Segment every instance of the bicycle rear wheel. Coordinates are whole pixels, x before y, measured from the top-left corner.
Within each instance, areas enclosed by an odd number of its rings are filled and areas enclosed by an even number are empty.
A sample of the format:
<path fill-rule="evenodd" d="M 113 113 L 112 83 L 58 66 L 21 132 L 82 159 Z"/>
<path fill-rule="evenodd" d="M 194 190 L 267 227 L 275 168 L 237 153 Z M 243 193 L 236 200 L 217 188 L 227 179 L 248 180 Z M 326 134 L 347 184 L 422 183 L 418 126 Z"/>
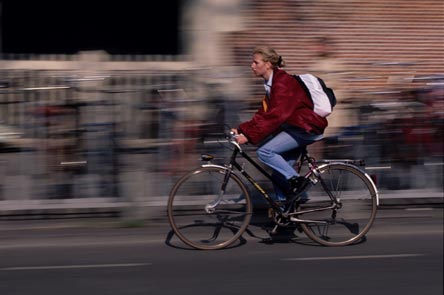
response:
<path fill-rule="evenodd" d="M 317 178 L 318 182 L 307 191 L 309 201 L 298 209 L 298 211 L 316 209 L 314 208 L 327 207 L 333 204 L 328 194 L 328 191 L 340 201 L 340 208 L 330 209 L 303 214 L 298 216 L 301 219 L 311 220 L 316 222 L 301 223 L 301 226 L 306 235 L 313 240 L 324 246 L 344 246 L 362 241 L 374 222 L 376 215 L 378 203 L 378 198 L 376 189 L 370 178 L 362 171 L 358 168 L 352 165 L 343 163 L 333 163 L 319 167 L 320 177 Z"/>
<path fill-rule="evenodd" d="M 238 177 L 222 167 L 202 167 L 190 172 L 181 178 L 174 186 L 171 191 L 168 202 L 168 218 L 171 226 L 176 235 L 186 244 L 194 248 L 206 250 L 219 249 L 226 247 L 237 241 L 248 226 L 252 213 L 252 206 L 248 192 L 245 186 Z"/>

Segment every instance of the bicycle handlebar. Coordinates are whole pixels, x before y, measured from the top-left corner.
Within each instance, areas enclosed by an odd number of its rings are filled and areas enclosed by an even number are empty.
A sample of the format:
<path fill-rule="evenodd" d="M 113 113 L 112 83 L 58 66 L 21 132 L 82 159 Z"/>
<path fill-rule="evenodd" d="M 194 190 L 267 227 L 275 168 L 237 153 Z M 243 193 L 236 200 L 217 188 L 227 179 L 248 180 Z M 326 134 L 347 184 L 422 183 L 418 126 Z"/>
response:
<path fill-rule="evenodd" d="M 236 146 L 239 150 L 240 151 L 242 151 L 242 149 L 240 145 L 237 141 L 236 139 L 239 135 L 234 132 L 231 129 L 228 134 L 227 133 L 226 137 L 229 142 L 230 143 Z"/>
<path fill-rule="evenodd" d="M 221 139 L 221 138 L 214 140 L 207 141 L 209 140 L 204 140 L 204 143 L 207 144 L 211 144 L 216 143 L 220 144 L 228 142 L 230 144 L 234 145 L 238 150 L 242 152 L 242 149 L 240 145 L 237 141 L 236 138 L 240 135 L 238 135 L 229 128 L 230 127 L 226 125 L 226 129 L 223 133 L 225 138 L 225 140 Z"/>

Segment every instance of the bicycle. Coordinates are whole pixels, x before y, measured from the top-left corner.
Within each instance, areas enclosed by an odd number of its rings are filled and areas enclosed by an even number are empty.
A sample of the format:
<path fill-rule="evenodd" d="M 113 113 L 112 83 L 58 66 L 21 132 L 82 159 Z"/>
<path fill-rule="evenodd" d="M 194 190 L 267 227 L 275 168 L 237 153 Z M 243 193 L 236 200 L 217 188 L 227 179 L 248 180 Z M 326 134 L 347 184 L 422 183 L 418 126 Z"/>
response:
<path fill-rule="evenodd" d="M 362 241 L 374 222 L 379 202 L 377 189 L 370 176 L 358 167 L 356 162 L 351 160 L 325 160 L 321 162 L 310 156 L 306 148 L 303 149 L 295 167 L 300 174 L 306 170 L 304 176 L 310 181 L 302 193 L 306 198 L 302 202 L 298 196 L 293 196 L 282 204 L 271 197 L 267 192 L 244 168 L 236 159 L 239 154 L 269 180 L 277 185 L 270 174 L 250 157 L 236 141 L 234 133 L 230 132 L 226 137 L 226 141 L 232 149 L 231 157 L 225 165 L 213 164 L 214 156 L 205 154 L 200 157 L 204 163 L 198 168 L 187 173 L 178 180 L 171 189 L 167 206 L 168 219 L 172 229 L 179 239 L 187 245 L 196 249 L 209 250 L 225 248 L 237 241 L 247 229 L 253 213 L 253 205 L 249 191 L 240 174 L 255 188 L 266 201 L 270 216 L 275 224 L 272 232 L 279 228 L 296 224 L 312 240 L 324 246 L 346 246 Z"/>

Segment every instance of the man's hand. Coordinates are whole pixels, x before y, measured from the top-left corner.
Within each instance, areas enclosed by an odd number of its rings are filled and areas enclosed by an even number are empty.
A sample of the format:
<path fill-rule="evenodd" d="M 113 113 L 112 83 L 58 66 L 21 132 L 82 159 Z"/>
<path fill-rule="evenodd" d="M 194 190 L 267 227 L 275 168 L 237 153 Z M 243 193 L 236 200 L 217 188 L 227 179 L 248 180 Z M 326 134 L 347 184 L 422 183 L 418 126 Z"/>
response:
<path fill-rule="evenodd" d="M 244 144 L 248 142 L 248 140 L 246 136 L 241 133 L 242 134 L 239 134 L 237 129 L 231 129 L 231 131 L 235 133 L 235 137 L 237 142 L 240 144 Z"/>
<path fill-rule="evenodd" d="M 244 144 L 248 142 L 248 141 L 247 137 L 243 134 L 239 134 L 236 138 L 236 141 L 240 144 Z"/>

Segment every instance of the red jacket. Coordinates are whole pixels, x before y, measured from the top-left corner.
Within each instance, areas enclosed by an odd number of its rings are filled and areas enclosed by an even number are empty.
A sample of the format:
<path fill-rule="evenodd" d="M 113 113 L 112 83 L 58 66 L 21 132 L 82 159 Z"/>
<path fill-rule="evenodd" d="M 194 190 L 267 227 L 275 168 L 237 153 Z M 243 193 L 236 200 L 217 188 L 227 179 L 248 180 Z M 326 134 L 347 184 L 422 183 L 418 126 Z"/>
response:
<path fill-rule="evenodd" d="M 300 128 L 311 134 L 322 134 L 328 124 L 326 119 L 314 113 L 312 100 L 307 96 L 302 88 L 294 77 L 284 71 L 276 68 L 273 73 L 272 85 L 269 99 L 265 98 L 261 108 L 256 113 L 251 120 L 242 123 L 239 127 L 239 133 L 243 133 L 248 139 L 250 143 L 257 144 L 268 136 L 273 134 L 279 131 L 282 124 L 286 123 Z"/>

